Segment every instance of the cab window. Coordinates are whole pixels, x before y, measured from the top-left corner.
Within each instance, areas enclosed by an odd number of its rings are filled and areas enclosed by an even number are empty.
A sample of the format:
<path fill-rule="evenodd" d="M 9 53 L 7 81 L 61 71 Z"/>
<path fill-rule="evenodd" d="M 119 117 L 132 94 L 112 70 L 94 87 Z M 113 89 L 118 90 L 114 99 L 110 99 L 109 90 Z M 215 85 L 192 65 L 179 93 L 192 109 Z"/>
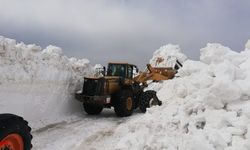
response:
<path fill-rule="evenodd" d="M 124 65 L 118 64 L 109 64 L 108 70 L 108 74 L 106 75 L 111 76 L 118 76 L 125 77 L 126 71 L 126 69 Z"/>

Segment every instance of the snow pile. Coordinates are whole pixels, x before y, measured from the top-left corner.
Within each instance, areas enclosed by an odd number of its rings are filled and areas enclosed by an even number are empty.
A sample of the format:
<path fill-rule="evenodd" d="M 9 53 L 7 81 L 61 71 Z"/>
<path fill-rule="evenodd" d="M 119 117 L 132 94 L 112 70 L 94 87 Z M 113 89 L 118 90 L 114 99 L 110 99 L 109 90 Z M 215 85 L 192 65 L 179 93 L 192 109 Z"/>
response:
<path fill-rule="evenodd" d="M 32 45 L 26 45 L 23 43 L 18 43 L 14 40 L 0 37 L 0 101 L 1 113 L 14 113 L 22 116 L 30 122 L 32 127 L 37 128 L 52 122 L 56 122 L 73 113 L 80 109 L 77 109 L 79 104 L 72 99 L 74 91 L 82 87 L 83 76 L 90 74 L 93 72 L 88 60 L 84 59 L 79 60 L 75 58 L 67 58 L 63 53 L 61 48 L 53 46 L 49 46 L 43 50 L 40 46 Z"/>
<path fill-rule="evenodd" d="M 187 59 L 186 55 L 184 55 L 181 51 L 180 47 L 177 45 L 168 44 L 168 45 L 163 46 L 159 48 L 159 49 L 155 51 L 153 57 L 150 61 L 150 63 L 152 66 L 163 67 L 174 67 L 177 59 L 180 63 L 182 63 Z"/>
<path fill-rule="evenodd" d="M 115 142 L 115 149 L 144 149 L 199 150 L 249 150 L 250 148 L 250 66 L 250 51 L 248 42 L 245 50 L 240 53 L 235 52 L 230 49 L 219 44 L 209 44 L 204 48 L 201 49 L 200 61 L 188 60 L 184 62 L 183 68 L 179 70 L 178 77 L 172 80 L 165 81 L 159 84 L 155 84 L 150 88 L 158 90 L 157 96 L 163 101 L 163 105 L 151 108 L 146 114 L 129 121 L 128 123 L 120 125 L 115 131 L 114 136 Z M 158 57 L 166 58 L 164 51 L 157 50 L 151 61 Z"/>

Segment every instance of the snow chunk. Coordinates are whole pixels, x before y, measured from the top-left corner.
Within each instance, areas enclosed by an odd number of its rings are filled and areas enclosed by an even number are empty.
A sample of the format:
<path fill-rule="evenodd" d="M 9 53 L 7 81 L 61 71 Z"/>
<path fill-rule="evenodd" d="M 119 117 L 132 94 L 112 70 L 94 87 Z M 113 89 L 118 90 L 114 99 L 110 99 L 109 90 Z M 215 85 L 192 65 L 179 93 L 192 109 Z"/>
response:
<path fill-rule="evenodd" d="M 206 47 L 201 49 L 200 52 L 201 53 L 200 58 L 201 61 L 207 64 L 213 64 L 211 63 L 218 64 L 225 60 L 229 60 L 231 62 L 236 65 L 240 64 L 242 61 L 242 59 L 239 53 L 233 51 L 229 48 L 221 45 L 222 44 L 214 43 L 208 43 Z"/>
<path fill-rule="evenodd" d="M 215 80 L 214 84 L 213 85 L 210 89 L 210 93 L 214 94 L 217 97 L 221 99 L 224 104 L 227 104 L 228 102 L 237 101 L 240 99 L 241 95 L 241 91 L 239 87 L 231 82 L 228 82 L 220 80 Z"/>

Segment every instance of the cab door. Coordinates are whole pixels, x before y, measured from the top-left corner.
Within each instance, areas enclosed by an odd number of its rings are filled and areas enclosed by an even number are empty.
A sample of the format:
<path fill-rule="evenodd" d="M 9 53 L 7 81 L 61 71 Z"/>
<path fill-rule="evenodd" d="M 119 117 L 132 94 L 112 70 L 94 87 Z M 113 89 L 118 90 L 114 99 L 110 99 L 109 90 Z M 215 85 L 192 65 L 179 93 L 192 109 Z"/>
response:
<path fill-rule="evenodd" d="M 126 74 L 125 83 L 126 85 L 130 85 L 133 84 L 133 66 L 131 65 L 127 65 L 127 67 L 126 71 L 127 69 Z"/>

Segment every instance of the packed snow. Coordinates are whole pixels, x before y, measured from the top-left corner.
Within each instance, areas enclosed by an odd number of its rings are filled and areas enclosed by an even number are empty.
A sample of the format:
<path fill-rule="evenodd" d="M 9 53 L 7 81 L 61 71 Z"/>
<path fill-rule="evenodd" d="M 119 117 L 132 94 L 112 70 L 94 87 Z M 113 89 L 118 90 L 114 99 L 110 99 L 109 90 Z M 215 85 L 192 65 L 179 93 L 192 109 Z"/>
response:
<path fill-rule="evenodd" d="M 160 150 L 164 149 L 175 150 L 250 150 L 250 144 L 250 39 L 245 46 L 245 50 L 238 52 L 234 51 L 229 48 L 217 43 L 210 43 L 200 50 L 200 60 L 196 61 L 187 58 L 178 45 L 168 44 L 155 51 L 150 62 L 153 66 L 162 67 L 173 67 L 176 60 L 180 61 L 183 65 L 174 79 L 151 84 L 147 89 L 156 90 L 159 99 L 163 101 L 163 105 L 150 108 L 145 114 L 135 111 L 133 116 L 125 118 L 117 118 L 112 110 L 104 110 L 101 115 L 93 117 L 82 113 L 81 105 L 73 99 L 72 93 L 81 87 L 82 76 L 93 74 L 93 68 L 86 59 L 78 60 L 74 58 L 70 59 L 63 55 L 61 48 L 50 46 L 43 50 L 39 46 L 17 43 L 13 40 L 0 37 L 0 102 L 1 112 L 10 112 L 20 114 L 28 119 L 34 130 L 34 149 L 77 149 L 110 149 L 129 150 L 149 149 Z M 98 64 L 95 68 L 100 68 Z"/>
<path fill-rule="evenodd" d="M 2 37 L 0 37 L 0 113 L 12 113 L 20 115 L 29 121 L 33 128 L 37 128 L 42 127 L 50 123 L 54 123 L 63 120 L 68 116 L 70 116 L 74 113 L 78 112 L 82 109 L 77 102 L 73 98 L 72 92 L 82 87 L 83 76 L 92 74 L 93 70 L 88 60 L 84 59 L 69 58 L 64 55 L 61 48 L 54 46 L 49 46 L 42 50 L 41 46 L 31 45 L 26 45 L 23 43 L 18 43 L 14 40 Z"/>
<path fill-rule="evenodd" d="M 157 95 L 163 102 L 162 106 L 149 109 L 145 115 L 134 119 L 120 126 L 115 132 L 113 136 L 116 139 L 114 149 L 159 149 L 206 150 L 250 150 L 250 117 L 249 113 L 250 103 L 250 50 L 247 42 L 245 50 L 239 53 L 233 51 L 229 48 L 216 43 L 210 44 L 200 50 L 201 54 L 200 61 L 186 60 L 183 64 L 184 68 L 180 69 L 175 79 L 152 85 L 149 89 L 158 90 Z M 166 58 L 165 54 L 174 50 L 168 50 L 169 44 L 154 53 L 153 59 L 157 57 Z M 179 46 L 172 46 L 175 50 Z M 163 51 L 163 56 L 158 56 Z M 178 49 L 176 58 L 180 52 Z"/>

